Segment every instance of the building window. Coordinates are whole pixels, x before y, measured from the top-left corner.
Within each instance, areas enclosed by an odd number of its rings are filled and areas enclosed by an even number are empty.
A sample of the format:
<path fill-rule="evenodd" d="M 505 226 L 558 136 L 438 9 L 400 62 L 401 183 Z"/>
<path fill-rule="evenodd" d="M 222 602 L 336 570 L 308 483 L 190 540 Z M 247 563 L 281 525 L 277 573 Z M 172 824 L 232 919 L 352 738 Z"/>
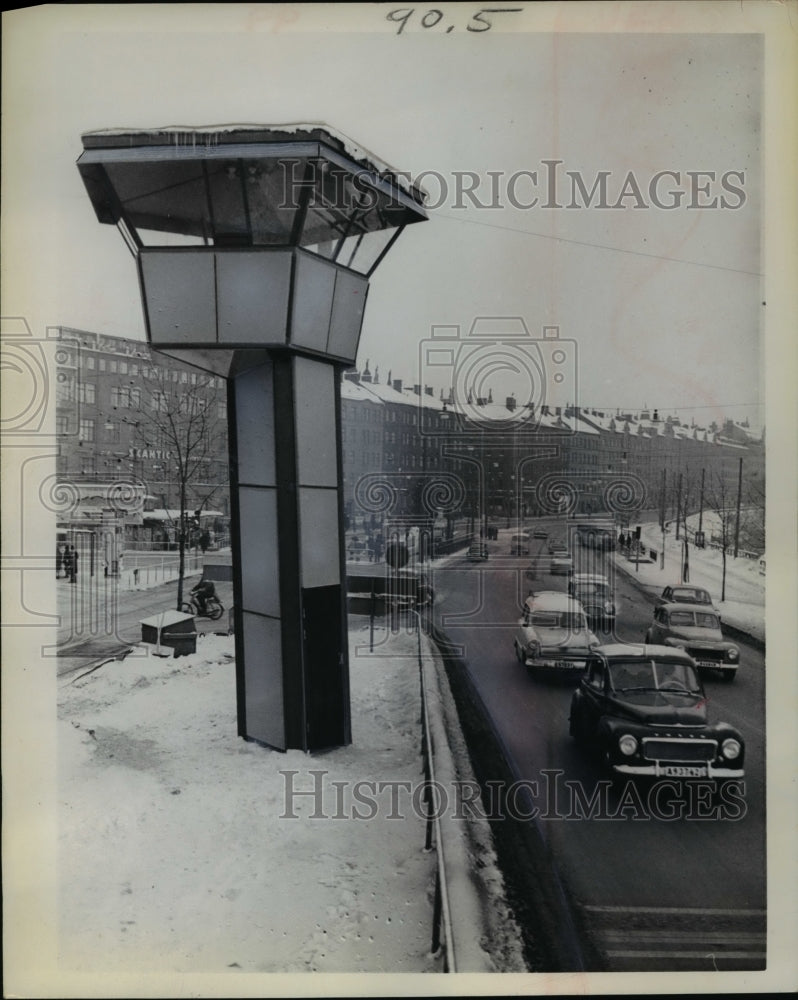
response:
<path fill-rule="evenodd" d="M 107 421 L 105 424 L 105 438 L 107 442 L 118 443 L 120 440 L 120 423 L 113 421 Z"/>
<path fill-rule="evenodd" d="M 109 371 L 112 373 L 117 373 L 117 363 L 115 359 L 111 359 L 109 362 Z"/>
<path fill-rule="evenodd" d="M 101 372 L 105 372 L 106 370 L 106 361 L 104 358 L 100 358 L 98 363 L 99 365 L 99 371 Z"/>
<path fill-rule="evenodd" d="M 86 359 L 86 365 L 87 369 L 91 370 L 95 370 L 95 358 L 92 356 L 88 356 Z"/>
<path fill-rule="evenodd" d="M 95 439 L 95 422 L 91 419 L 81 419 L 79 426 L 79 440 L 89 443 L 93 443 Z"/>
<path fill-rule="evenodd" d="M 89 404 L 94 404 L 96 401 L 96 387 L 95 383 L 89 382 L 80 382 L 78 388 L 78 398 L 80 403 Z"/>
<path fill-rule="evenodd" d="M 128 365 L 126 361 L 119 361 L 119 374 L 128 374 Z"/>
<path fill-rule="evenodd" d="M 69 420 L 68 416 L 62 414 L 56 415 L 56 434 L 64 434 L 68 433 L 69 427 Z"/>

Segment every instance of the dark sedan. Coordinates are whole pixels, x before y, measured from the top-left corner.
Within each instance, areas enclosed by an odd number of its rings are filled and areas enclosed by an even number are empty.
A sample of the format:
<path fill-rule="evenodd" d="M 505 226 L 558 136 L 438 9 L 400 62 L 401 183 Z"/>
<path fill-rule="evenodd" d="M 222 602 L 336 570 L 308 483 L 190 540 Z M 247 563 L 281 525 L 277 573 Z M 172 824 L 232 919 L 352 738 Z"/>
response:
<path fill-rule="evenodd" d="M 739 732 L 727 723 L 708 724 L 707 699 L 692 658 L 684 651 L 664 646 L 629 644 L 608 644 L 592 650 L 584 675 L 573 695 L 570 713 L 570 732 L 573 737 L 599 754 L 603 764 L 617 775 L 688 778 L 734 779 L 743 777 L 744 742 Z"/>

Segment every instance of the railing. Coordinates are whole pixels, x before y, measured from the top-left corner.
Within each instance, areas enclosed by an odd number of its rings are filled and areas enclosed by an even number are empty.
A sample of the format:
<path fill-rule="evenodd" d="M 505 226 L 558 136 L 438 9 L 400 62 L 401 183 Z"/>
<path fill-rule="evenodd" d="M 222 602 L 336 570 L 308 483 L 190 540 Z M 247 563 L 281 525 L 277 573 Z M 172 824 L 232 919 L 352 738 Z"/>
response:
<path fill-rule="evenodd" d="M 434 757 L 430 728 L 424 666 L 421 647 L 421 639 L 423 618 L 421 613 L 412 609 L 407 609 L 416 617 L 417 625 L 422 733 L 422 752 L 424 776 L 424 802 L 427 812 L 425 831 L 425 851 L 435 850 L 437 859 L 431 950 L 434 955 L 441 954 L 443 959 L 443 972 L 456 973 L 456 958 L 446 872 L 445 857 L 440 817 L 433 800 L 432 790 L 436 787 Z"/>
<path fill-rule="evenodd" d="M 179 558 L 177 553 L 164 554 L 161 558 L 125 551 L 123 565 L 119 575 L 124 589 L 145 589 L 176 580 L 179 572 Z M 202 571 L 204 557 L 201 552 L 185 553 L 184 572 L 186 576 Z"/>

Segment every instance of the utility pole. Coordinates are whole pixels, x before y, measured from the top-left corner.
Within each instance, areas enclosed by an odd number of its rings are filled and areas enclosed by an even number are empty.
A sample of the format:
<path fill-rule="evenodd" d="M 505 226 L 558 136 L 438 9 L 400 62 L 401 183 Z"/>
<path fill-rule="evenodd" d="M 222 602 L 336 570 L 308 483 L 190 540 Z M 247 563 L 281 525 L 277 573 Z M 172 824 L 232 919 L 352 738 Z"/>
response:
<path fill-rule="evenodd" d="M 736 559 L 738 555 L 739 543 L 740 520 L 741 510 L 741 500 L 742 478 L 743 460 L 740 456 L 738 470 L 738 483 L 736 509 L 735 538 L 734 543 L 734 556 Z"/>
<path fill-rule="evenodd" d="M 679 541 L 680 535 L 681 505 L 682 479 L 683 474 L 679 472 L 678 477 L 677 494 L 676 521 L 676 530 L 675 539 Z"/>
<path fill-rule="evenodd" d="M 698 532 L 702 536 L 703 512 L 705 478 L 705 468 L 702 467 L 701 474 L 700 499 L 699 504 L 699 519 Z"/>

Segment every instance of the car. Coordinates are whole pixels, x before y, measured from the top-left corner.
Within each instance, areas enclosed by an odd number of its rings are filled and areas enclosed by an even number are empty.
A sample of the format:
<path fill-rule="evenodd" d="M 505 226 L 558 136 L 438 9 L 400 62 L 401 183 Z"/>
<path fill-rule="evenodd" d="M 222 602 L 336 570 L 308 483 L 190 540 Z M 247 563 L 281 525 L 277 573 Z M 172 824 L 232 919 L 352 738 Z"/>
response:
<path fill-rule="evenodd" d="M 704 588 L 684 583 L 666 586 L 657 600 L 657 605 L 672 603 L 682 603 L 714 608 L 714 602 L 709 592 Z"/>
<path fill-rule="evenodd" d="M 542 539 L 548 538 L 548 530 L 544 528 L 535 528 L 533 531 L 533 538 Z"/>
<path fill-rule="evenodd" d="M 524 555 L 529 554 L 530 535 L 526 532 L 521 532 L 512 535 L 510 541 L 510 550 L 512 554 L 519 555 Z"/>
<path fill-rule="evenodd" d="M 684 649 L 695 661 L 700 670 L 710 669 L 719 672 L 725 681 L 734 681 L 739 664 L 739 649 L 735 644 L 723 638 L 719 613 L 714 608 L 677 603 L 667 603 L 655 608 L 653 621 L 645 636 L 645 642 L 665 645 L 674 648 Z"/>
<path fill-rule="evenodd" d="M 483 542 L 472 542 L 467 553 L 467 559 L 470 561 L 484 561 L 488 559 L 488 546 Z"/>
<path fill-rule="evenodd" d="M 569 551 L 565 543 L 562 539 L 554 538 L 549 541 L 548 550 L 550 554 L 560 553 Z"/>
<path fill-rule="evenodd" d="M 573 560 L 571 555 L 566 552 L 564 553 L 556 553 L 551 556 L 549 571 L 551 575 L 570 575 L 573 571 Z"/>
<path fill-rule="evenodd" d="M 572 575 L 568 585 L 568 593 L 582 604 L 591 625 L 599 623 L 610 626 L 614 624 L 617 614 L 617 607 L 615 599 L 609 580 L 605 575 L 590 573 L 579 573 Z"/>
<path fill-rule="evenodd" d="M 613 776 L 686 778 L 735 779 L 744 777 L 744 741 L 738 730 L 723 721 L 710 726 L 707 716 L 707 699 L 693 660 L 684 650 L 661 645 L 615 643 L 604 645 L 592 650 L 583 676 L 572 697 L 569 720 L 570 735 L 579 743 L 597 753 L 602 764 Z"/>
<path fill-rule="evenodd" d="M 525 601 L 522 614 L 514 640 L 516 658 L 534 674 L 542 670 L 571 674 L 584 668 L 591 649 L 600 643 L 590 629 L 584 610 L 578 601 L 559 591 L 543 591 L 530 594 Z"/>

